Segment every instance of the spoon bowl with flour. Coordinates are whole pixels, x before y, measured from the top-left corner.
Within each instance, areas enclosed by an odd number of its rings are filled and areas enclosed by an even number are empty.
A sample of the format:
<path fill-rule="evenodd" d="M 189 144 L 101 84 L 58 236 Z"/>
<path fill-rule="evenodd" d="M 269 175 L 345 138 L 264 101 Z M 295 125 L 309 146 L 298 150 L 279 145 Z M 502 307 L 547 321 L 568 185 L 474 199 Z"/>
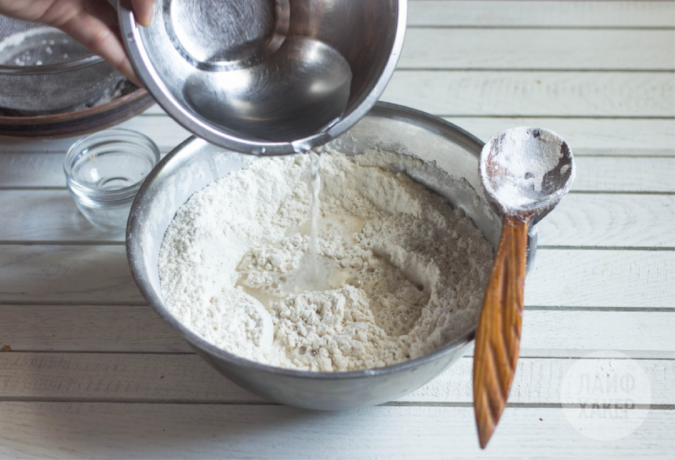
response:
<path fill-rule="evenodd" d="M 500 133 L 490 139 L 483 149 L 480 165 L 480 172 L 484 187 L 492 201 L 504 214 L 518 214 L 523 217 L 535 215 L 540 218 L 547 213 L 568 193 L 574 178 L 574 163 L 572 153 L 567 143 L 553 131 L 537 128 L 515 128 Z"/>

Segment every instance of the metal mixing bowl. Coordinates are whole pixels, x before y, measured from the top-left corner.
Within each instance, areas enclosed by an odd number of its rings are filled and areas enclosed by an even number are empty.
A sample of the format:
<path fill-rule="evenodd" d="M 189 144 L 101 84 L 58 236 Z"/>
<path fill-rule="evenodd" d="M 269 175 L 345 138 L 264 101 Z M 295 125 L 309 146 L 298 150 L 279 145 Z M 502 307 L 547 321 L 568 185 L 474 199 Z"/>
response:
<path fill-rule="evenodd" d="M 244 388 L 272 401 L 306 408 L 331 410 L 373 405 L 399 398 L 423 385 L 454 363 L 465 353 L 474 336 L 474 329 L 429 355 L 388 367 L 343 373 L 310 372 L 277 368 L 246 360 L 209 344 L 176 320 L 164 305 L 158 271 L 159 250 L 166 230 L 177 211 L 193 193 L 202 189 L 208 184 L 244 167 L 243 155 L 224 150 L 193 137 L 179 146 L 158 165 L 145 181 L 132 207 L 127 230 L 127 253 L 132 273 L 142 292 L 161 317 L 179 331 L 198 354 L 224 375 Z M 446 198 L 456 207 L 461 207 L 496 248 L 501 230 L 501 219 L 486 202 L 478 172 L 478 159 L 483 143 L 472 135 L 443 120 L 418 111 L 390 104 L 379 103 L 351 130 L 330 145 L 349 155 L 356 155 L 370 149 L 375 148 L 416 156 L 428 162 L 435 162 L 437 173 L 424 168 L 404 170 L 410 176 Z M 530 236 L 527 267 L 531 265 L 536 248 L 536 236 Z"/>
<path fill-rule="evenodd" d="M 260 154 L 287 154 L 324 144 L 351 128 L 376 102 L 391 78 L 402 49 L 406 22 L 407 0 L 163 0 L 157 2 L 152 24 L 148 28 L 137 26 L 128 1 L 118 0 L 118 15 L 122 38 L 135 70 L 147 89 L 167 113 L 192 133 L 214 144 L 245 153 Z"/>

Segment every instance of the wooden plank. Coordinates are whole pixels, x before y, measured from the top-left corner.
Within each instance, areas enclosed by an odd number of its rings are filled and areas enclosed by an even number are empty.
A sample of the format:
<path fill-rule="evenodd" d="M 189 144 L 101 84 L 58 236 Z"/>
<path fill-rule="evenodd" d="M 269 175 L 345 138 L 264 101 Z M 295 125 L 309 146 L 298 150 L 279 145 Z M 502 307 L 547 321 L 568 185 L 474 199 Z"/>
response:
<path fill-rule="evenodd" d="M 675 6 L 672 2 L 662 1 L 623 2 L 589 1 L 580 2 L 560 1 L 533 2 L 529 1 L 459 1 L 409 0 L 408 25 L 413 27 L 436 26 L 485 27 L 569 27 L 573 28 L 594 27 L 630 28 L 675 27 Z"/>
<path fill-rule="evenodd" d="M 632 357 L 671 358 L 675 357 L 675 338 L 672 333 L 675 328 L 675 312 L 634 312 L 567 310 L 562 311 L 546 310 L 529 310 L 524 313 L 523 330 L 521 348 L 524 352 L 521 356 L 554 357 L 582 357 L 588 353 L 596 351 L 622 352 Z"/>
<path fill-rule="evenodd" d="M 496 71 L 396 71 L 381 100 L 401 104 L 446 117 L 478 116 L 537 117 L 592 117 L 596 116 L 617 117 L 671 117 L 675 115 L 675 84 L 671 73 L 594 72 Z M 157 107 L 146 111 L 147 115 L 164 113 Z"/>
<path fill-rule="evenodd" d="M 115 127 L 118 128 L 136 130 L 149 137 L 156 143 L 162 153 L 167 153 L 190 136 L 190 133 L 167 116 L 160 120 L 152 116 L 138 116 Z M 54 152 L 61 153 L 65 152 L 81 137 L 37 141 L 12 141 L 4 140 L 0 141 L 0 153 L 11 152 L 27 152 L 50 153 Z M 165 114 L 155 103 L 152 110 L 146 111 L 150 114 L 155 113 Z"/>
<path fill-rule="evenodd" d="M 576 159 L 577 173 L 572 190 L 581 191 L 658 192 L 675 192 L 675 158 L 619 158 L 581 157 Z"/>
<path fill-rule="evenodd" d="M 196 355 L 93 354 L 77 353 L 1 353 L 0 358 L 0 399 L 29 400 L 144 402 L 237 403 L 260 402 L 264 400 L 225 379 Z M 509 400 L 511 404 L 560 404 L 561 385 L 567 372 L 579 359 L 540 359 L 522 358 L 519 363 Z M 466 357 L 429 383 L 397 401 L 433 403 L 472 403 L 472 359 Z M 675 383 L 675 360 L 640 360 L 635 361 L 648 376 L 651 386 L 651 398 L 636 400 L 634 404 L 675 404 L 675 397 L 672 388 Z M 599 366 L 622 365 L 611 359 L 601 359 L 594 362 Z"/>
<path fill-rule="evenodd" d="M 587 247 L 664 247 L 675 248 L 675 234 L 672 229 L 675 228 L 675 196 L 613 194 L 609 195 L 581 194 L 569 194 L 556 209 L 539 224 L 539 245 Z"/>
<path fill-rule="evenodd" d="M 591 118 L 581 119 L 551 118 L 487 118 L 483 117 L 471 118 L 452 117 L 446 119 L 468 131 L 485 141 L 495 134 L 509 128 L 519 126 L 534 126 L 547 128 L 556 132 L 566 139 L 576 155 L 626 155 L 630 156 L 643 155 L 656 155 L 675 156 L 675 122 L 671 120 L 617 119 L 595 119 Z"/>
<path fill-rule="evenodd" d="M 612 250 L 554 250 L 540 249 L 537 254 L 535 268 L 528 279 L 525 300 L 527 306 L 615 307 L 620 308 L 672 308 L 675 297 L 675 251 Z M 72 302 L 106 304 L 143 303 L 143 298 L 130 275 L 123 246 L 4 245 L 0 254 L 0 303 L 21 302 L 67 303 Z"/>
<path fill-rule="evenodd" d="M 467 130 L 485 141 L 497 132 L 516 126 L 539 126 L 554 130 L 563 136 L 573 148 L 575 154 L 612 155 L 675 155 L 675 122 L 671 120 L 615 119 L 526 118 L 520 117 L 493 118 L 487 117 L 466 118 L 459 117 L 446 117 L 447 120 Z M 161 117 L 153 117 L 159 129 L 163 129 L 167 121 Z M 145 118 L 141 116 L 133 120 Z"/>
<path fill-rule="evenodd" d="M 431 29 L 408 29 L 398 68 L 403 69 L 448 69 L 558 70 L 670 70 L 675 69 L 675 30 L 566 30 L 478 29 Z"/>
<path fill-rule="evenodd" d="M 653 251 L 633 250 L 629 251 L 597 250 L 572 251 L 567 250 L 538 250 L 535 266 L 526 283 L 525 305 L 554 307 L 558 306 L 634 308 L 636 307 L 671 308 L 675 307 L 675 251 Z"/>
<path fill-rule="evenodd" d="M 0 306 L 3 318 L 0 328 L 0 337 L 3 345 L 8 345 L 15 351 L 70 351 L 125 352 L 173 352 L 188 353 L 193 352 L 183 338 L 155 313 L 150 307 L 135 306 L 49 306 L 21 305 L 23 306 Z"/>
<path fill-rule="evenodd" d="M 8 147 L 3 143 L 0 148 L 3 153 L 0 153 L 0 186 L 5 187 L 66 187 L 65 176 L 63 170 L 63 162 L 66 155 L 62 152 L 55 154 L 47 154 L 26 152 L 22 153 L 4 153 L 4 148 Z"/>
<path fill-rule="evenodd" d="M 446 119 L 484 140 L 505 129 L 517 126 L 535 126 L 544 127 L 555 131 L 565 138 L 572 147 L 575 155 L 656 155 L 675 156 L 675 122 L 670 120 L 618 119 L 515 118 L 462 118 L 453 117 Z M 51 142 L 10 142 L 2 141 L 0 145 L 0 185 L 34 185 L 35 181 L 49 175 L 49 185 L 64 185 L 62 174 L 62 157 L 56 157 L 29 155 L 29 153 L 64 153 L 72 142 L 55 141 Z M 176 132 L 177 124 L 166 115 L 149 117 L 139 116 L 126 123 L 128 128 L 142 131 L 157 142 L 163 142 L 166 151 L 184 140 L 183 135 L 169 136 L 164 134 Z M 18 168 L 16 162 L 29 165 L 28 169 Z M 4 172 L 11 169 L 12 173 Z"/>
<path fill-rule="evenodd" d="M 587 247 L 675 247 L 675 235 L 672 231 L 675 226 L 675 196 L 671 195 L 571 194 L 548 216 L 541 222 L 539 245 Z M 0 190 L 0 215 L 11 216 L 0 228 L 0 242 L 34 243 L 67 242 L 82 243 L 86 242 L 117 243 L 122 244 L 125 240 L 124 230 L 106 231 L 96 228 L 81 215 L 69 193 L 61 190 Z"/>
<path fill-rule="evenodd" d="M 580 359 L 554 359 L 546 358 L 540 359 L 520 358 L 508 400 L 510 404 L 556 404 L 561 402 L 562 384 L 567 373 L 573 365 L 579 363 Z M 401 399 L 399 401 L 422 402 L 454 402 L 473 403 L 472 377 L 473 367 L 473 359 L 467 357 L 461 360 L 454 366 L 424 386 Z M 598 359 L 592 363 L 600 368 L 615 368 L 617 373 L 620 369 L 630 369 L 634 365 L 644 371 L 648 377 L 651 389 L 651 395 L 642 394 L 637 404 L 648 404 L 652 405 L 667 404 L 672 405 L 675 401 L 675 393 L 671 390 L 675 384 L 675 360 L 633 360 L 632 362 L 612 359 Z M 28 375 L 34 375 L 29 371 Z"/>
<path fill-rule="evenodd" d="M 635 458 L 635 454 L 664 458 L 670 455 L 673 447 L 672 432 L 675 427 L 675 411 L 651 410 L 642 425 L 624 439 L 612 442 L 600 442 L 581 435 L 572 427 L 561 410 L 548 408 L 508 408 L 487 450 L 480 453 L 476 439 L 472 407 L 378 407 L 342 412 L 315 412 L 280 406 L 198 405 L 17 402 L 2 402 L 0 406 L 0 456 L 9 457 L 125 458 L 131 456 L 142 458 L 308 458 L 446 458 L 451 451 L 453 458 L 513 458 L 516 451 L 540 459 L 617 458 Z M 635 423 L 629 418 L 616 424 Z"/>
<path fill-rule="evenodd" d="M 178 333 L 169 328 L 151 307 L 105 306 L 65 306 L 5 305 L 0 307 L 3 320 L 0 324 L 1 345 L 9 345 L 14 351 L 123 352 L 192 352 Z M 675 343 L 672 332 L 675 327 L 675 312 L 639 312 L 564 310 L 527 310 L 524 316 L 523 336 L 521 354 L 526 357 L 580 357 L 597 350 L 609 350 L 620 351 L 634 357 L 656 358 L 675 357 Z M 612 324 L 602 329 L 598 324 Z"/>
<path fill-rule="evenodd" d="M 163 402 L 224 403 L 260 402 L 265 400 L 241 388 L 222 376 L 197 355 L 120 354 L 54 353 L 0 353 L 0 399 L 7 398 L 19 399 L 36 398 L 55 400 L 90 400 Z"/>
<path fill-rule="evenodd" d="M 617 158 L 585 157 L 577 157 L 577 176 L 573 189 L 577 191 L 644 192 L 675 192 L 675 157 L 656 157 L 652 158 L 628 157 Z M 12 154 L 0 154 L 0 186 L 4 188 L 49 187 L 65 187 L 65 180 L 61 167 L 63 155 L 53 154 L 16 153 Z"/>
<path fill-rule="evenodd" d="M 675 226 L 675 196 L 647 195 L 621 195 L 570 194 L 539 226 L 539 244 L 549 246 L 596 247 L 671 247 L 675 247 L 675 235 L 672 231 Z M 0 242 L 116 242 L 122 244 L 125 240 L 124 231 L 103 231 L 93 226 L 80 214 L 67 191 L 32 191 L 0 191 L 0 215 L 10 215 L 15 217 L 5 221 L 5 225 L 0 226 Z"/>
<path fill-rule="evenodd" d="M 511 116 L 534 117 L 540 116 L 611 117 L 675 117 L 675 80 L 671 73 L 589 72 L 561 72 L 419 71 L 398 71 L 394 75 L 383 96 L 383 100 L 408 106 L 438 115 L 450 117 L 473 116 Z"/>
<path fill-rule="evenodd" d="M 124 246 L 3 246 L 0 252 L 0 301 L 23 302 L 47 301 L 57 303 L 68 302 L 119 303 L 145 303 L 129 272 Z"/>
<path fill-rule="evenodd" d="M 116 242 L 123 243 L 125 239 L 125 230 L 103 230 L 94 226 L 81 214 L 69 192 L 64 190 L 2 190 L 0 194 L 0 215 L 13 217 L 4 221 L 4 225 L 0 226 L 0 242 L 16 241 L 25 242 L 45 241 L 78 242 Z M 52 157 L 53 155 L 41 155 Z"/>

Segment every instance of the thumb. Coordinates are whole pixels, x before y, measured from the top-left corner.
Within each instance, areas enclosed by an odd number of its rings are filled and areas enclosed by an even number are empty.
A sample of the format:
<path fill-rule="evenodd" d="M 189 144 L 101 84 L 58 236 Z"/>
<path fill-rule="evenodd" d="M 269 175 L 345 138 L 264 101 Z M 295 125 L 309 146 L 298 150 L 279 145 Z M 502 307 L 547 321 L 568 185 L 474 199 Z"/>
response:
<path fill-rule="evenodd" d="M 131 0 L 132 9 L 134 13 L 137 23 L 145 27 L 149 26 L 151 24 L 154 12 L 155 0 Z"/>

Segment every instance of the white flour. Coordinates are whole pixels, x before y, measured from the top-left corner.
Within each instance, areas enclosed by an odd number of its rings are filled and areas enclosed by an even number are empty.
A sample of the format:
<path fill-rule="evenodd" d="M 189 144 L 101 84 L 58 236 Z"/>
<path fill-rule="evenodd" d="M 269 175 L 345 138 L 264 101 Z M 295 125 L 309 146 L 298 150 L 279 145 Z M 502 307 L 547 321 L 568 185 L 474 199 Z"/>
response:
<path fill-rule="evenodd" d="M 215 345 L 242 357 L 279 367 L 321 371 L 344 371 L 385 366 L 431 353 L 475 326 L 492 262 L 492 247 L 461 210 L 453 210 L 447 201 L 387 166 L 402 157 L 382 151 L 351 157 L 336 153 L 322 154 L 321 169 L 322 182 L 319 251 L 323 286 L 307 286 L 301 269 L 309 252 L 308 155 L 258 159 L 247 168 L 232 174 L 196 193 L 178 212 L 167 232 L 161 248 L 159 270 L 165 302 L 173 314 L 193 331 Z"/>

